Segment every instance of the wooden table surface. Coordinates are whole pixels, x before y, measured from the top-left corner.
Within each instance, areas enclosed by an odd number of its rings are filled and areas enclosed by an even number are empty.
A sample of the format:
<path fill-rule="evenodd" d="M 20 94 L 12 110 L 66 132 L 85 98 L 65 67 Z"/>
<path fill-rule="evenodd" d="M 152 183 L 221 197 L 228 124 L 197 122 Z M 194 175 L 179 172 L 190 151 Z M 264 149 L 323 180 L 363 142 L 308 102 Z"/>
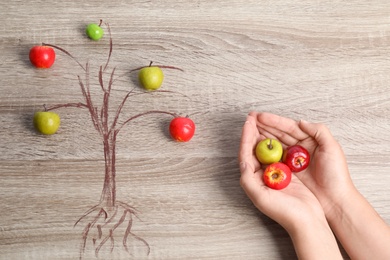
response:
<path fill-rule="evenodd" d="M 237 156 L 242 126 L 249 110 L 266 111 L 293 118 L 326 123 L 343 146 L 355 184 L 385 220 L 390 224 L 390 4 L 387 0 L 317 1 L 284 0 L 280 1 L 235 0 L 197 1 L 174 0 L 160 1 L 0 1 L 0 90 L 0 207 L 0 259 L 296 259 L 289 235 L 275 222 L 257 211 L 240 187 Z M 32 68 L 28 58 L 29 48 L 43 42 L 59 46 L 69 52 L 82 64 L 89 63 L 91 99 L 100 107 L 103 94 L 99 82 L 99 67 L 106 63 L 109 50 L 109 35 L 107 25 L 103 24 L 106 33 L 99 42 L 89 40 L 84 33 L 85 26 L 101 19 L 111 27 L 113 49 L 109 65 L 103 75 L 106 87 L 112 71 L 116 67 L 110 100 L 109 120 L 113 119 L 116 110 L 127 93 L 134 90 L 123 108 L 119 122 L 145 111 L 156 110 L 188 115 L 195 121 L 197 128 L 194 138 L 188 143 L 172 142 L 167 129 L 172 116 L 164 114 L 151 114 L 136 119 L 121 129 L 116 141 L 115 212 L 101 205 L 105 172 L 103 141 L 93 124 L 87 109 L 75 108 L 60 108 L 55 111 L 61 115 L 61 127 L 57 134 L 45 137 L 33 130 L 32 119 L 34 112 L 52 105 L 83 102 L 78 76 L 86 83 L 86 73 L 73 59 L 58 50 L 55 64 L 48 71 Z M 183 71 L 166 69 L 162 92 L 143 93 L 133 69 L 150 63 L 180 67 Z"/>

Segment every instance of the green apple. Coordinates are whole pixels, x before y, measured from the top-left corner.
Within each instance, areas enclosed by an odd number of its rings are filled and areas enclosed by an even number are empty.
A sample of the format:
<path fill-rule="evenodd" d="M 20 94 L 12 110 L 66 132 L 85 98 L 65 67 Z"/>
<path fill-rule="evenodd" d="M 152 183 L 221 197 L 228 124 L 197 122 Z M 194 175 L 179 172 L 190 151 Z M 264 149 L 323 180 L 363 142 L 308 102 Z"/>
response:
<path fill-rule="evenodd" d="M 163 71 L 157 66 L 149 66 L 142 68 L 139 72 L 138 77 L 141 84 L 146 90 L 156 90 L 160 88 L 162 84 L 164 77 Z"/>
<path fill-rule="evenodd" d="M 100 40 L 103 37 L 104 33 L 103 29 L 98 25 L 94 23 L 90 23 L 92 24 L 88 24 L 88 26 L 86 28 L 86 33 L 89 38 L 96 41 Z"/>
<path fill-rule="evenodd" d="M 271 164 L 280 161 L 282 157 L 283 153 L 283 149 L 282 145 L 278 140 L 274 139 L 267 138 L 259 142 L 256 147 L 256 151 L 255 151 L 257 159 L 263 164 Z"/>
<path fill-rule="evenodd" d="M 53 112 L 47 111 L 38 111 L 40 112 L 35 112 L 33 119 L 33 123 L 36 130 L 43 134 L 47 135 L 51 135 L 57 132 L 58 129 L 60 125 L 60 119 L 59 115 Z"/>

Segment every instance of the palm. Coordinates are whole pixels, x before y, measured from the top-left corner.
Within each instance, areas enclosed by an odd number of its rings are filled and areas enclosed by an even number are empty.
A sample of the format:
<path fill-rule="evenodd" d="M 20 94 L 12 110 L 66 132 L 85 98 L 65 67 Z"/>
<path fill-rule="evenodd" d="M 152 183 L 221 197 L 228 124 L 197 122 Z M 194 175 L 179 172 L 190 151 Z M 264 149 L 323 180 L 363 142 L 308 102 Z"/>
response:
<path fill-rule="evenodd" d="M 252 174 L 245 176 L 245 183 L 242 182 L 243 187 L 246 192 L 255 205 L 264 213 L 285 227 L 289 227 L 293 223 L 298 223 L 306 218 L 312 218 L 313 214 L 323 214 L 321 205 L 311 191 L 302 183 L 300 179 L 294 176 L 289 186 L 282 190 L 273 190 L 266 187 L 261 177 L 263 173 L 262 165 L 260 165 L 253 152 L 254 148 L 259 140 L 264 138 L 257 129 L 255 120 L 251 118 L 252 122 L 244 127 L 241 143 L 240 156 L 240 161 L 246 162 Z"/>
<path fill-rule="evenodd" d="M 261 138 L 268 137 L 273 137 L 279 139 L 285 147 L 296 144 L 301 145 L 307 149 L 311 155 L 311 161 L 309 167 L 304 171 L 295 174 L 307 188 L 311 190 L 321 203 L 324 209 L 327 209 L 327 202 L 332 198 L 341 197 L 344 190 L 346 190 L 345 185 L 349 185 L 351 182 L 343 152 L 338 143 L 332 138 L 320 145 L 317 140 L 310 136 L 301 129 L 296 121 L 270 114 L 261 114 L 253 113 L 252 116 L 256 117 L 259 132 Z"/>
<path fill-rule="evenodd" d="M 279 223 L 287 229 L 289 227 L 294 223 L 300 223 L 306 219 L 308 220 L 312 218 L 313 214 L 319 216 L 323 214 L 322 208 L 319 202 L 314 195 L 294 174 L 292 180 L 288 187 L 282 190 L 275 190 L 264 188 L 263 199 L 262 203 L 256 206 L 264 213 Z"/>
<path fill-rule="evenodd" d="M 312 156 L 312 160 L 306 171 L 297 173 L 297 175 L 300 179 L 317 197 L 322 202 L 324 209 L 328 200 L 331 196 L 341 196 L 340 192 L 346 189 L 342 186 L 349 181 L 349 175 L 341 174 L 339 173 L 347 171 L 347 166 L 344 159 L 340 160 L 344 155 L 341 149 L 334 149 L 328 152 L 324 148 L 319 146 L 316 141 L 309 137 L 299 143 L 303 146 L 306 147 Z"/>

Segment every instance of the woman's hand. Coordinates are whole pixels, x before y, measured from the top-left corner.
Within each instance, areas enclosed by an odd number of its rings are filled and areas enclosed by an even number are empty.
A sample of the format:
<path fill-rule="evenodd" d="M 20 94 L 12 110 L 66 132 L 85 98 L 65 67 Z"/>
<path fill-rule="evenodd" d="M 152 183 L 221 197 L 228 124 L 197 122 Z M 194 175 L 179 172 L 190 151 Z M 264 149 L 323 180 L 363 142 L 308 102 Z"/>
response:
<path fill-rule="evenodd" d="M 284 226 L 291 236 L 298 255 L 304 258 L 314 259 L 321 255 L 325 259 L 335 259 L 339 257 L 334 242 L 334 236 L 329 234 L 329 225 L 352 259 L 390 259 L 390 228 L 369 203 L 357 190 L 352 182 L 344 154 L 339 144 L 324 125 L 301 121 L 299 122 L 272 114 L 251 112 L 248 117 L 243 129 L 240 152 L 241 184 L 251 200 L 260 210 Z M 271 138 L 278 139 L 284 147 L 299 144 L 306 148 L 311 155 L 311 161 L 309 167 L 302 172 L 294 173 L 292 181 L 288 187 L 278 191 L 267 188 L 264 184 L 261 177 L 263 170 L 256 158 L 254 150 L 257 142 L 265 138 Z M 307 221 L 310 228 L 306 229 L 301 225 L 302 221 Z M 322 241 L 326 241 L 325 247 L 321 247 Z M 321 231 L 313 234 L 311 230 Z M 309 250 L 316 247 L 315 251 Z"/>
<path fill-rule="evenodd" d="M 255 206 L 262 212 L 277 222 L 287 230 L 292 240 L 299 259 L 340 259 L 342 258 L 335 238 L 326 220 L 325 215 L 320 203 L 311 191 L 302 183 L 300 179 L 293 174 L 291 182 L 287 187 L 281 190 L 274 190 L 266 186 L 262 180 L 263 168 L 255 156 L 255 147 L 260 140 L 269 137 L 276 137 L 266 131 L 259 131 L 257 118 L 257 114 L 252 114 L 247 117 L 247 120 L 243 128 L 239 155 L 241 176 L 240 182 L 242 187 Z M 291 144 L 291 140 L 286 140 Z"/>
<path fill-rule="evenodd" d="M 317 218 L 324 218 L 324 213 L 319 202 L 310 190 L 293 174 L 291 182 L 289 186 L 282 190 L 274 190 L 266 186 L 262 179 L 263 170 L 254 153 L 255 146 L 263 138 L 257 127 L 256 117 L 249 115 L 243 128 L 239 158 L 240 162 L 241 176 L 241 185 L 256 207 L 265 214 L 279 223 L 289 232 L 306 221 L 313 219 L 313 215 Z"/>
<path fill-rule="evenodd" d="M 334 209 L 344 197 L 354 190 L 354 186 L 351 180 L 346 160 L 343 152 L 339 144 L 331 134 L 327 127 L 321 124 L 310 123 L 303 121 L 298 122 L 291 119 L 282 117 L 268 113 L 261 113 L 251 112 L 249 116 L 256 124 L 257 129 L 260 138 L 274 138 L 279 140 L 285 146 L 289 146 L 297 144 L 301 145 L 307 149 L 311 155 L 311 161 L 309 167 L 303 171 L 295 174 L 300 180 L 316 197 L 319 201 L 327 217 L 330 217 Z"/>

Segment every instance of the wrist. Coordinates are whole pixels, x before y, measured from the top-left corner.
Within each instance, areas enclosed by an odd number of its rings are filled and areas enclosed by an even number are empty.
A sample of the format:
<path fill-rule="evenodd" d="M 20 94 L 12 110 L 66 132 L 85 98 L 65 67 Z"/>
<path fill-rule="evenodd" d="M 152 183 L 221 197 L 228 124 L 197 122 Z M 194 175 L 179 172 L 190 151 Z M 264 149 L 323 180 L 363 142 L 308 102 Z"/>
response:
<path fill-rule="evenodd" d="M 350 202 L 360 195 L 353 183 L 351 178 L 350 178 L 349 174 L 344 174 L 344 177 L 337 180 L 332 183 L 332 185 L 324 185 L 330 188 L 323 189 L 321 192 L 315 193 L 320 203 L 326 218 L 328 222 L 334 219 L 337 219 L 342 216 L 343 212 Z"/>
<path fill-rule="evenodd" d="M 334 206 L 332 212 L 328 214 L 327 218 L 330 226 L 351 259 L 390 259 L 390 250 L 389 246 L 390 242 L 390 229 L 386 222 L 381 217 L 358 190 L 355 188 L 350 192 L 339 202 Z"/>
<path fill-rule="evenodd" d="M 344 218 L 345 214 L 349 212 L 349 207 L 356 205 L 361 198 L 361 196 L 357 189 L 352 185 L 351 186 L 343 190 L 345 191 L 340 193 L 333 199 L 330 199 L 328 203 L 324 206 L 323 205 L 326 218 L 330 225 L 332 225 L 332 223 L 338 222 Z"/>
<path fill-rule="evenodd" d="M 336 239 L 331 229 L 326 220 L 325 216 L 321 216 L 323 217 L 314 218 L 308 221 L 303 221 L 298 225 L 289 230 L 287 230 L 291 238 L 298 257 L 300 259 L 342 259 L 342 258 Z"/>

